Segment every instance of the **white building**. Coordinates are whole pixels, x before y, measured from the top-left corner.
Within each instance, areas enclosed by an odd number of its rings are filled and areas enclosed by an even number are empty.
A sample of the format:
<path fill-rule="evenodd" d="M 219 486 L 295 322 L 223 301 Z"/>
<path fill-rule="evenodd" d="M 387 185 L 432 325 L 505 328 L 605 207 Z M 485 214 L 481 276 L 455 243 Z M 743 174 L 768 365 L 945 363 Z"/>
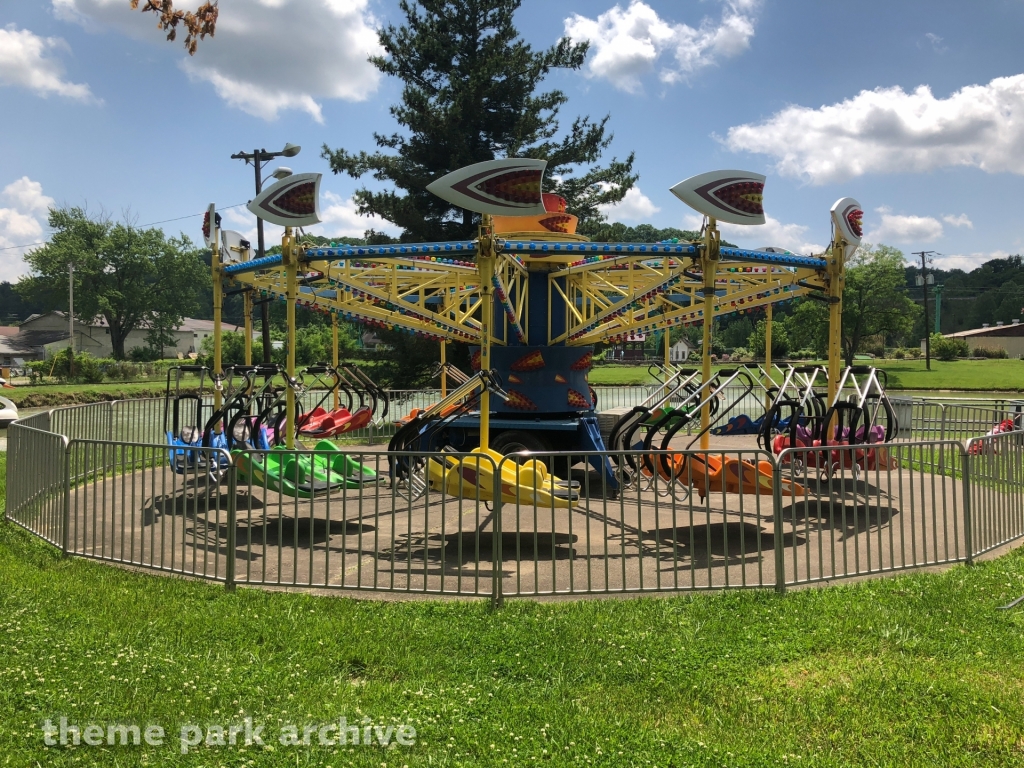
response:
<path fill-rule="evenodd" d="M 68 346 L 69 328 L 67 314 L 59 311 L 31 316 L 20 324 L 17 336 L 0 336 L 0 365 L 17 365 L 16 359 L 26 361 L 43 359 Z M 191 353 L 198 352 L 202 341 L 213 334 L 213 321 L 185 318 L 180 326 L 170 333 L 175 345 L 164 348 L 164 357 L 186 357 Z M 99 318 L 88 324 L 74 322 L 76 352 L 85 352 L 97 358 L 110 358 L 113 354 L 109 326 L 104 318 Z M 145 347 L 148 329 L 140 328 L 131 331 L 125 341 L 124 348 L 126 354 L 136 347 Z M 245 331 L 239 327 L 224 323 L 223 331 Z"/>
<path fill-rule="evenodd" d="M 1015 358 L 1024 356 L 1024 327 L 1019 320 L 1013 320 L 1010 325 L 1005 325 L 1002 321 L 998 322 L 993 326 L 987 323 L 981 328 L 946 334 L 946 338 L 958 338 L 966 341 L 971 352 L 979 348 L 994 350 L 1002 349 L 1006 351 L 1009 357 Z M 922 339 L 922 353 L 924 350 L 924 343 Z"/>
<path fill-rule="evenodd" d="M 681 363 L 686 362 L 692 349 L 689 343 L 685 339 L 681 339 L 670 347 L 669 352 L 669 361 L 672 363 Z"/>

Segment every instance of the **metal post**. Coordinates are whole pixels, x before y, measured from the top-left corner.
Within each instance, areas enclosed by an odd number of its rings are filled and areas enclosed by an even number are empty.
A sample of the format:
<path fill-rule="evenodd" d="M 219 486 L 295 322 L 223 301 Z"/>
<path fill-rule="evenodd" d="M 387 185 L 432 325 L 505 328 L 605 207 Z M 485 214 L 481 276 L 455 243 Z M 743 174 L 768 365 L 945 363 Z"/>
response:
<path fill-rule="evenodd" d="M 496 465 L 493 469 L 494 487 L 493 491 L 492 560 L 492 585 L 491 608 L 496 609 L 503 607 L 503 576 L 502 565 L 503 561 L 502 500 L 501 465 Z M 479 461 L 494 461 L 488 456 L 481 456 Z"/>
<path fill-rule="evenodd" d="M 773 305 L 769 302 L 766 306 L 765 369 L 766 376 L 765 387 L 771 387 L 771 382 L 770 374 L 772 365 L 772 341 L 773 319 Z M 770 397 L 766 393 L 765 402 L 766 410 L 771 407 Z"/>
<path fill-rule="evenodd" d="M 707 384 L 711 378 L 711 362 L 712 328 L 714 319 L 715 283 L 716 271 L 719 258 L 720 239 L 715 217 L 710 217 L 705 231 L 704 248 L 700 259 L 703 279 L 703 319 L 702 384 Z M 709 449 L 710 398 L 706 398 L 701 410 L 701 426 L 702 432 L 700 442 L 702 451 Z"/>
<path fill-rule="evenodd" d="M 260 303 L 261 313 L 261 333 L 263 362 L 266 366 L 271 364 L 271 349 L 269 311 L 269 301 L 264 301 Z M 253 162 L 255 170 L 255 186 L 257 195 L 262 191 L 262 180 L 261 175 L 263 155 L 259 149 L 255 149 L 253 155 Z M 257 258 L 265 257 L 265 246 L 263 222 L 263 218 L 257 217 Z"/>
<path fill-rule="evenodd" d="M 486 371 L 490 370 L 491 327 L 493 319 L 493 286 L 491 280 L 494 273 L 494 247 L 492 229 L 492 220 L 490 214 L 483 214 L 479 231 L 478 246 L 479 250 L 478 261 L 478 271 L 481 293 L 481 370 Z M 485 452 L 489 447 L 490 405 L 489 388 L 483 387 L 480 397 L 480 446 Z"/>
<path fill-rule="evenodd" d="M 446 361 L 446 340 L 442 339 L 440 343 L 440 357 L 441 369 L 440 378 L 441 398 L 444 399 L 447 395 L 447 384 Z"/>
<path fill-rule="evenodd" d="M 845 241 L 837 229 L 828 260 L 827 269 L 829 282 L 828 286 L 829 308 L 828 377 L 828 387 L 829 405 L 833 404 L 838 388 L 842 359 L 842 302 L 845 280 Z"/>
<path fill-rule="evenodd" d="M 222 373 L 222 322 L 223 288 L 222 283 L 219 244 L 220 236 L 216 221 L 216 206 L 211 202 L 208 211 L 211 247 L 211 270 L 213 294 L 214 349 L 213 354 L 213 373 L 216 377 Z M 221 406 L 221 398 L 222 394 L 220 388 L 214 388 L 214 408 L 218 410 Z"/>
<path fill-rule="evenodd" d="M 69 343 L 70 354 L 69 365 L 69 379 L 73 377 L 73 371 L 75 350 L 74 335 L 74 310 L 73 277 L 74 266 L 73 263 L 69 263 Z"/>
<path fill-rule="evenodd" d="M 296 411 L 295 392 L 290 383 L 295 375 L 295 309 L 297 294 L 297 266 L 296 252 L 293 245 L 292 227 L 286 227 L 282 240 L 283 261 L 286 267 L 286 290 L 287 358 L 287 375 L 289 379 L 286 392 L 286 447 L 291 451 L 294 447 L 294 439 L 296 419 Z"/>
<path fill-rule="evenodd" d="M 332 364 L 336 370 L 339 365 L 339 331 L 337 317 L 336 313 L 332 312 L 331 316 L 332 320 Z M 340 399 L 339 388 L 336 383 L 333 393 L 333 408 L 336 412 L 340 406 Z"/>
<path fill-rule="evenodd" d="M 775 461 L 773 468 L 773 526 L 774 532 L 773 536 L 775 564 L 775 591 L 779 594 L 784 594 L 786 590 L 785 569 L 785 552 L 783 544 L 783 532 L 782 495 L 781 491 L 782 483 L 782 465 L 781 461 Z"/>
<path fill-rule="evenodd" d="M 961 452 L 963 486 L 964 531 L 965 541 L 965 561 L 969 565 L 974 563 L 971 500 L 971 479 L 970 474 L 971 457 L 969 453 L 960 446 L 957 447 Z"/>
<path fill-rule="evenodd" d="M 70 442 L 65 439 L 64 443 L 64 486 L 62 520 L 61 545 L 62 557 L 67 557 L 69 554 L 69 542 L 71 485 L 70 472 L 71 463 L 70 458 L 71 447 Z"/>
<path fill-rule="evenodd" d="M 235 591 L 236 540 L 237 512 L 237 473 L 233 462 L 228 463 L 228 489 L 226 559 L 225 587 L 227 591 Z M 217 454 L 211 454 L 211 459 Z"/>
<path fill-rule="evenodd" d="M 926 355 L 926 370 L 930 370 L 930 343 L 928 293 L 926 256 L 932 253 L 931 251 L 924 251 L 913 254 L 921 257 L 921 272 L 924 308 L 925 349 Z"/>
<path fill-rule="evenodd" d="M 244 291 L 244 332 L 245 336 L 244 349 L 244 362 L 246 366 L 252 366 L 252 349 L 251 345 L 252 335 L 252 315 L 253 307 L 251 290 Z"/>

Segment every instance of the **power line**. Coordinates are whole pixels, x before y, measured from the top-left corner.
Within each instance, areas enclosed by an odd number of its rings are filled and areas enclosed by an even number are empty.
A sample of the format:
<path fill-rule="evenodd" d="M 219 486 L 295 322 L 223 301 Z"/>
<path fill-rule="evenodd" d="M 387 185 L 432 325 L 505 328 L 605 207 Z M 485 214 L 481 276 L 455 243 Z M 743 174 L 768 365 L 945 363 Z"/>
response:
<path fill-rule="evenodd" d="M 160 224 L 172 222 L 205 215 L 205 211 L 200 213 L 185 215 L 185 216 L 138 225 L 138 228 L 150 227 Z M 28 244 L 0 247 L 0 251 L 30 247 L 38 245 L 45 245 L 49 241 L 41 241 Z M 239 207 L 243 205 L 247 205 L 247 203 L 240 203 L 215 209 L 221 211 Z"/>

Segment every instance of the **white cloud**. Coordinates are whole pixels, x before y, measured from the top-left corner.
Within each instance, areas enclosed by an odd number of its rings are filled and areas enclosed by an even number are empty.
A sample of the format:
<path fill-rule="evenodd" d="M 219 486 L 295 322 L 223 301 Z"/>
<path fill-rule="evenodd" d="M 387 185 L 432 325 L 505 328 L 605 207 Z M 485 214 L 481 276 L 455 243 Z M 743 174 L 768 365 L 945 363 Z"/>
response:
<path fill-rule="evenodd" d="M 933 265 L 944 270 L 961 269 L 968 272 L 979 267 L 985 262 L 995 259 L 1004 259 L 1010 256 L 1009 252 L 1000 250 L 989 252 L 976 252 L 969 254 L 941 254 L 934 256 Z"/>
<path fill-rule="evenodd" d="M 718 225 L 724 239 L 734 243 L 741 247 L 753 249 L 767 247 L 783 248 L 797 254 L 804 255 L 821 254 L 826 250 L 826 246 L 810 240 L 807 236 L 809 226 L 792 223 L 784 223 L 766 214 L 766 223 L 762 225 L 739 225 L 722 222 Z M 703 222 L 702 216 L 693 214 L 685 214 L 682 227 L 699 232 Z"/>
<path fill-rule="evenodd" d="M 876 209 L 880 216 L 880 221 L 877 227 L 865 235 L 865 239 L 874 243 L 908 243 L 931 242 L 940 238 L 944 232 L 942 223 L 932 216 L 900 215 L 892 214 L 886 207 Z"/>
<path fill-rule="evenodd" d="M 684 80 L 691 74 L 724 58 L 733 57 L 747 50 L 754 35 L 755 15 L 761 0 L 724 0 L 720 20 L 705 17 L 697 28 L 681 23 L 673 23 L 661 18 L 654 9 L 640 0 L 633 0 L 625 10 L 618 4 L 593 19 L 577 14 L 564 20 L 565 35 L 575 40 L 590 40 L 593 51 L 586 70 L 587 76 L 605 78 L 622 91 L 635 92 L 641 89 L 641 77 L 654 71 L 660 62 L 659 80 L 668 84 Z M 665 60 L 670 56 L 675 59 L 673 64 Z"/>
<path fill-rule="evenodd" d="M 647 222 L 651 216 L 661 210 L 644 194 L 640 191 L 639 187 L 635 186 L 628 190 L 622 200 L 616 203 L 598 206 L 599 211 L 607 217 L 610 222 Z"/>
<path fill-rule="evenodd" d="M 57 50 L 71 50 L 63 39 L 52 37 L 40 37 L 28 30 L 18 30 L 11 24 L 5 28 L 0 28 L 0 84 L 28 88 L 43 98 L 53 94 L 85 102 L 95 101 L 88 85 L 68 81 L 63 78 L 65 70 L 61 61 L 50 54 Z"/>
<path fill-rule="evenodd" d="M 251 0 L 226 4 L 221 8 L 215 38 L 202 40 L 194 57 L 182 56 L 181 67 L 192 79 L 211 83 L 216 93 L 231 106 L 266 120 L 275 120 L 282 111 L 296 110 L 308 113 L 316 122 L 323 122 L 322 103 L 324 99 L 364 100 L 376 91 L 381 74 L 366 61 L 369 55 L 382 53 L 375 32 L 376 22 L 368 8 L 369 0 Z M 165 34 L 156 29 L 154 14 L 128 11 L 127 0 L 51 0 L 58 17 L 82 23 L 88 28 L 102 23 L 164 47 L 182 44 L 165 42 Z"/>
<path fill-rule="evenodd" d="M 951 214 L 943 215 L 942 220 L 954 227 L 966 227 L 973 230 L 974 225 L 970 218 L 966 214 L 962 214 L 955 216 Z"/>
<path fill-rule="evenodd" d="M 936 98 L 927 85 L 908 93 L 898 87 L 863 91 L 851 99 L 814 109 L 796 105 L 787 107 L 763 122 L 731 127 L 723 143 L 732 150 L 766 154 L 776 158 L 776 169 L 784 175 L 808 178 L 814 184 L 835 182 L 871 173 L 922 172 L 949 166 L 973 166 L 990 173 L 1005 172 L 1024 174 L 1024 74 L 994 79 L 986 85 L 968 85 L 944 99 Z"/>
<path fill-rule="evenodd" d="M 30 248 L 12 248 L 40 242 L 44 239 L 44 226 L 49 207 L 54 206 L 56 201 L 42 193 L 42 185 L 24 176 L 6 186 L 0 193 L 0 197 L 12 206 L 0 208 L 0 249 L 0 281 L 15 281 L 29 271 L 22 257 Z"/>
<path fill-rule="evenodd" d="M 319 233 L 325 236 L 335 236 L 362 237 L 365 231 L 372 228 L 379 232 L 384 232 L 396 237 L 401 231 L 392 224 L 377 216 L 361 216 L 356 211 L 356 203 L 352 198 L 344 199 L 340 196 L 329 191 L 323 193 L 323 202 L 321 208 L 322 224 L 318 225 Z"/>
<path fill-rule="evenodd" d="M 925 33 L 925 37 L 930 44 L 934 52 L 939 53 L 944 53 L 948 50 L 947 46 L 943 45 L 944 38 L 934 33 L 929 32 Z"/>

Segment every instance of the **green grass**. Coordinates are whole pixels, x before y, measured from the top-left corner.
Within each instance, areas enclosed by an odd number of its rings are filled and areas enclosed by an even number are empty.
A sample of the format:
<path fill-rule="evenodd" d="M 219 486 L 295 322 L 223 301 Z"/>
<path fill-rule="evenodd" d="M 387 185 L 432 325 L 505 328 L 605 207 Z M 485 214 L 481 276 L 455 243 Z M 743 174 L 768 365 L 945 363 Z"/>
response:
<path fill-rule="evenodd" d="M 883 369 L 887 373 L 889 389 L 926 391 L 941 390 L 968 392 L 1024 392 L 1024 361 L 1013 359 L 989 359 L 945 361 L 932 360 L 932 370 L 926 370 L 925 360 L 900 360 L 879 359 L 861 362 Z M 589 378 L 592 385 L 629 385 L 654 383 L 645 366 L 601 365 L 591 370 Z M 693 365 L 699 365 L 699 361 L 693 361 Z M 814 364 L 825 364 L 820 361 Z"/>
<path fill-rule="evenodd" d="M 588 378 L 591 385 L 623 386 L 655 383 L 655 379 L 649 374 L 646 365 L 629 366 L 623 365 L 599 365 L 590 370 Z"/>
<path fill-rule="evenodd" d="M 972 567 L 788 594 L 752 592 L 659 599 L 590 601 L 544 604 L 518 600 L 493 613 L 481 602 L 379 602 L 244 590 L 232 594 L 215 585 L 137 574 L 60 555 L 8 523 L 0 526 L 0 765 L 319 766 L 635 765 L 764 766 L 772 765 L 1017 766 L 1024 758 L 1024 612 L 995 610 L 1024 591 L 1024 551 Z M 182 723 L 229 723 L 250 716 L 274 738 L 283 723 L 322 723 L 341 716 L 414 725 L 418 738 L 414 747 L 284 747 L 205 747 L 181 756 L 176 738 Z M 172 736 L 165 747 L 44 747 L 40 725 L 62 715 L 77 723 L 161 724 Z"/>
<path fill-rule="evenodd" d="M 932 360 L 932 370 L 928 371 L 924 360 L 886 360 L 874 360 L 872 364 L 886 371 L 890 389 L 927 390 L 943 389 L 965 391 L 993 391 L 1016 392 L 1024 391 L 1024 361 L 1017 359 L 987 359 L 947 361 Z"/>
<path fill-rule="evenodd" d="M 4 395 L 20 407 L 51 407 L 60 405 L 79 404 L 134 398 L 163 397 L 166 390 L 166 381 L 155 381 L 148 382 L 85 384 L 71 384 L 24 386 L 4 390 Z M 183 383 L 182 391 L 191 389 Z"/>

